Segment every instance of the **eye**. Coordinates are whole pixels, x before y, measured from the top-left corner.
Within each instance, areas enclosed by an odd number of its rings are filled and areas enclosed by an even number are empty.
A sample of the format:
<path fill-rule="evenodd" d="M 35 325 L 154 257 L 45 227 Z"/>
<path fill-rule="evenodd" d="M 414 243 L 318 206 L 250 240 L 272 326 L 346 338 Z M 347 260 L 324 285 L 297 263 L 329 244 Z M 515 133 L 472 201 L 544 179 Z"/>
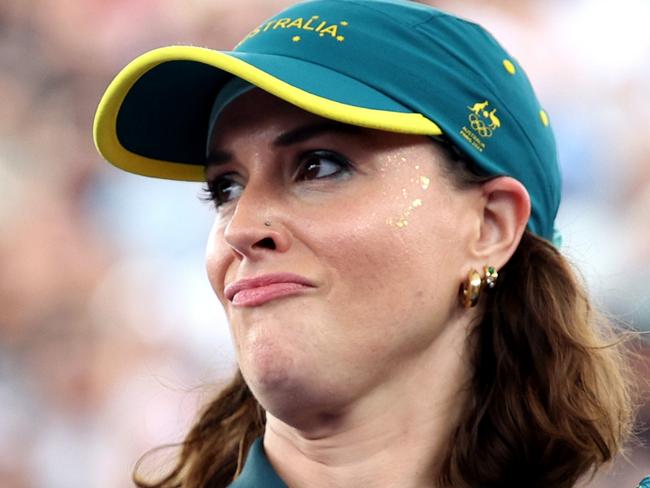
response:
<path fill-rule="evenodd" d="M 352 171 L 352 164 L 343 156 L 335 152 L 326 150 L 307 151 L 299 156 L 297 168 L 294 175 L 294 181 L 303 181 L 333 179 L 348 176 Z M 238 173 L 225 173 L 209 180 L 202 189 L 201 199 L 212 202 L 217 209 L 222 206 L 240 197 L 244 189 L 244 185 L 237 180 Z"/>
<path fill-rule="evenodd" d="M 243 185 L 234 179 L 235 173 L 227 173 L 207 182 L 203 189 L 204 195 L 202 199 L 213 202 L 216 208 L 237 198 L 238 198 L 243 190 Z"/>
<path fill-rule="evenodd" d="M 297 181 L 311 180 L 315 180 L 341 177 L 349 174 L 352 168 L 350 162 L 343 156 L 333 151 L 321 150 L 310 151 L 301 155 L 298 167 L 294 177 Z"/>

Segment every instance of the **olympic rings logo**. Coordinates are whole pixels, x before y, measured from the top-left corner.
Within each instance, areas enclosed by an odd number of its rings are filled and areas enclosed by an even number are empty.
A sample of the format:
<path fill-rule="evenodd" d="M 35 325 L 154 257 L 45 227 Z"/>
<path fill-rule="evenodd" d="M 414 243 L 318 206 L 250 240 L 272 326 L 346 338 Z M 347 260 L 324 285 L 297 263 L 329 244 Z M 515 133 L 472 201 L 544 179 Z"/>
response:
<path fill-rule="evenodd" d="M 471 128 L 474 132 L 476 134 L 482 138 L 490 138 L 493 134 L 495 130 L 501 127 L 501 121 L 496 113 L 498 109 L 494 108 L 489 109 L 490 103 L 487 99 L 486 101 L 474 103 L 473 105 L 467 107 L 470 111 L 468 118 Z"/>
<path fill-rule="evenodd" d="M 493 130 L 488 126 L 485 123 L 477 114 L 471 113 L 468 118 L 470 123 L 470 127 L 480 136 L 484 138 L 490 138 L 493 134 Z"/>

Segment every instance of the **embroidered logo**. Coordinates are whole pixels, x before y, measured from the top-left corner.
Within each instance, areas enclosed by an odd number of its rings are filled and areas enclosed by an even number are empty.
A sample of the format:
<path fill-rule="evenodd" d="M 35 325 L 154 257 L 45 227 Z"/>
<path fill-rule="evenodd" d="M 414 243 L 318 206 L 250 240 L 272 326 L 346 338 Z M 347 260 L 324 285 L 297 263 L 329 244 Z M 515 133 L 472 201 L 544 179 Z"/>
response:
<path fill-rule="evenodd" d="M 501 122 L 496 114 L 497 110 L 495 107 L 490 110 L 490 104 L 488 100 L 476 103 L 467 107 L 469 111 L 468 117 L 469 127 L 465 126 L 461 129 L 460 134 L 478 150 L 482 152 L 485 148 L 485 144 L 484 139 L 490 138 L 497 129 L 501 127 Z"/>
<path fill-rule="evenodd" d="M 263 24 L 249 33 L 236 47 L 238 47 L 249 39 L 263 33 L 280 29 L 292 29 L 295 33 L 290 40 L 294 42 L 300 42 L 303 38 L 297 34 L 311 32 L 321 37 L 331 38 L 339 42 L 345 42 L 344 28 L 349 25 L 347 21 L 343 21 L 336 23 L 322 20 L 319 16 L 315 15 L 309 18 L 284 18 L 274 19 Z"/>

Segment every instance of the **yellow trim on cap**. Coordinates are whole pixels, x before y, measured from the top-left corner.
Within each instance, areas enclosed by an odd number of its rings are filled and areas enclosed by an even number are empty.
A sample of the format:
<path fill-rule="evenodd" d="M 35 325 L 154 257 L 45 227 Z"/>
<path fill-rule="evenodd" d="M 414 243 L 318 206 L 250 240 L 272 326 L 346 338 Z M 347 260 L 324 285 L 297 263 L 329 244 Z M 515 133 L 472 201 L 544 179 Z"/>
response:
<path fill-rule="evenodd" d="M 183 60 L 195 61 L 219 68 L 245 80 L 280 98 L 305 110 L 327 118 L 353 125 L 394 132 L 427 135 L 441 135 L 442 131 L 435 123 L 418 113 L 405 113 L 370 109 L 341 103 L 312 94 L 295 87 L 234 56 L 209 49 L 190 46 L 170 46 L 148 52 L 129 63 L 116 77 L 108 87 L 100 102 L 95 117 L 93 131 L 96 148 L 103 157 L 116 166 L 132 173 L 176 180 L 204 181 L 203 166 L 170 162 L 146 157 L 132 152 L 121 145 L 116 132 L 116 122 L 120 107 L 131 88 L 143 74 L 160 64 L 168 61 Z"/>

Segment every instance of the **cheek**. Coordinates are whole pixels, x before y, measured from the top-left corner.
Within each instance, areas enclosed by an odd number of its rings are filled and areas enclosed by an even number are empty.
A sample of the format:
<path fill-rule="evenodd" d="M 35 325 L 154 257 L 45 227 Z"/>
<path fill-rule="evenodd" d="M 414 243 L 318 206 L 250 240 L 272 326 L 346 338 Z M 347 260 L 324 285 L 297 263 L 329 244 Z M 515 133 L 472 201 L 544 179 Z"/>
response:
<path fill-rule="evenodd" d="M 223 237 L 223 226 L 217 220 L 213 225 L 208 237 L 206 247 L 205 262 L 208 279 L 212 287 L 220 301 L 225 306 L 225 301 L 223 297 L 223 290 L 225 275 L 227 268 L 227 254 L 224 250 Z"/>
<path fill-rule="evenodd" d="M 353 225 L 339 226 L 336 237 L 332 239 L 324 258 L 329 268 L 332 291 L 331 299 L 341 317 L 354 318 L 357 323 L 353 329 L 360 331 L 360 339 L 363 340 L 363 330 L 382 323 L 388 327 L 397 327 L 416 313 L 414 309 L 432 305 L 432 298 L 439 294 L 448 280 L 444 272 L 436 271 L 444 266 L 448 256 L 444 249 L 447 245 L 428 230 L 418 228 L 414 225 L 398 229 L 386 221 L 389 217 L 378 212 L 373 221 L 361 221 Z M 447 298 L 449 293 L 443 293 Z"/>
<path fill-rule="evenodd" d="M 330 299 L 338 322 L 345 325 L 347 339 L 364 344 L 365 350 L 382 348 L 386 342 L 407 340 L 407 329 L 416 334 L 429 332 L 433 322 L 442 325 L 456 303 L 458 269 L 462 268 L 461 246 L 459 240 L 458 225 L 454 217 L 454 202 L 441 191 L 438 195 L 424 193 L 416 187 L 406 187 L 407 196 L 400 187 L 380 203 L 373 205 L 373 212 L 354 215 L 354 210 L 349 210 L 337 220 L 336 233 L 327 240 L 329 244 L 321 254 L 329 269 L 332 286 Z M 407 224 L 398 226 L 396 216 L 405 218 Z M 410 203 L 418 198 L 421 204 L 414 206 Z M 376 343 L 371 347 L 374 336 Z"/>

